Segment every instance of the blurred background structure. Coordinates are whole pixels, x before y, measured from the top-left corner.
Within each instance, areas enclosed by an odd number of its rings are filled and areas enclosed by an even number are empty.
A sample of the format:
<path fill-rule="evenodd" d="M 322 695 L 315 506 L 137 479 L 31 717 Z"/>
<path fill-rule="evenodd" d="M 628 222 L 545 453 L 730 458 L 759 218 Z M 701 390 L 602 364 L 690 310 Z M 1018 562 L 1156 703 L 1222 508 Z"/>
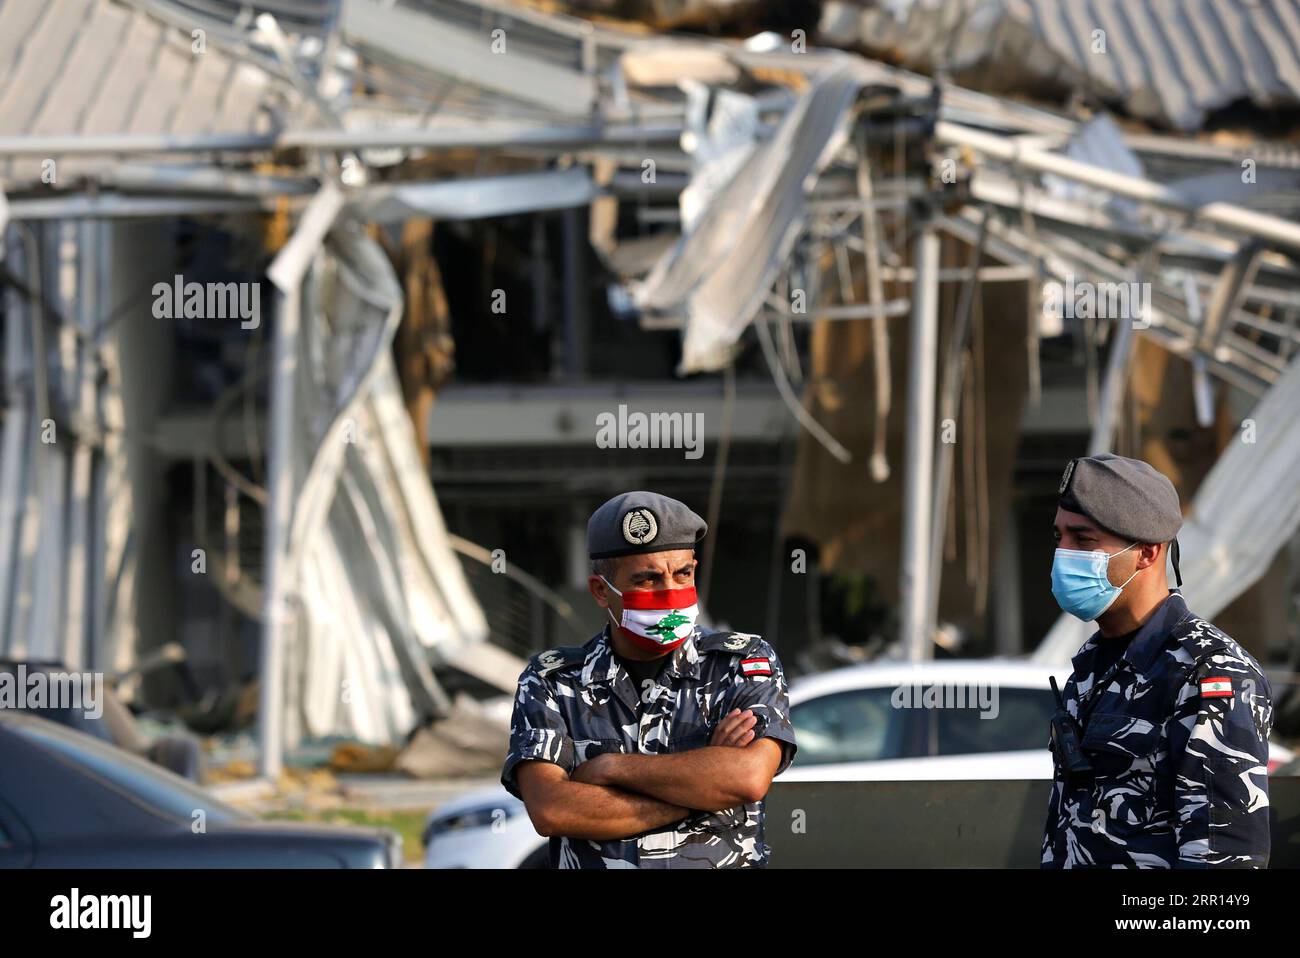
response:
<path fill-rule="evenodd" d="M 422 773 L 452 770 L 480 742 L 479 770 L 500 762 L 502 711 L 526 655 L 589 638 L 601 625 L 586 593 L 585 520 L 612 493 L 646 487 L 686 500 L 709 519 L 700 577 L 709 622 L 767 635 L 796 674 L 874 658 L 1026 656 L 1066 663 L 1087 632 L 1059 618 L 1048 587 L 1056 483 L 1068 458 L 1106 449 L 1147 459 L 1175 480 L 1188 515 L 1182 550 L 1186 596 L 1279 676 L 1278 731 L 1300 732 L 1289 676 L 1300 668 L 1300 283 L 1300 3 L 1211 0 L 1070 3 L 1066 0 L 582 0 L 510 4 L 502 0 L 0 0 L 0 216 L 4 391 L 0 445 L 0 658 L 52 660 L 117 675 L 124 700 L 214 735 L 260 726 L 262 774 L 278 776 L 282 752 L 345 740 L 393 750 L 429 733 Z M 704 416 L 703 454 L 597 445 L 597 417 L 620 409 Z"/>

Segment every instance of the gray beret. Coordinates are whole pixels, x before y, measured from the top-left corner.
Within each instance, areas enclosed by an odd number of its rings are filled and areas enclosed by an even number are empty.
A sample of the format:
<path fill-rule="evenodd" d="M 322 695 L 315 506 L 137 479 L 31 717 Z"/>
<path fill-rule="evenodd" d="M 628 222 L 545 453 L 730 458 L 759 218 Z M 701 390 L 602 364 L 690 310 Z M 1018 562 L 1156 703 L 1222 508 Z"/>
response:
<path fill-rule="evenodd" d="M 1144 543 L 1164 543 L 1174 539 L 1183 523 L 1178 493 L 1168 478 L 1145 461 L 1104 453 L 1094 456 L 1072 460 L 1066 467 L 1058 490 L 1060 508 L 1087 516 L 1108 531 L 1127 539 Z"/>
<path fill-rule="evenodd" d="M 589 519 L 587 533 L 589 557 L 593 559 L 694 548 L 707 531 L 706 522 L 682 502 L 653 492 L 633 491 L 615 496 L 597 509 Z"/>

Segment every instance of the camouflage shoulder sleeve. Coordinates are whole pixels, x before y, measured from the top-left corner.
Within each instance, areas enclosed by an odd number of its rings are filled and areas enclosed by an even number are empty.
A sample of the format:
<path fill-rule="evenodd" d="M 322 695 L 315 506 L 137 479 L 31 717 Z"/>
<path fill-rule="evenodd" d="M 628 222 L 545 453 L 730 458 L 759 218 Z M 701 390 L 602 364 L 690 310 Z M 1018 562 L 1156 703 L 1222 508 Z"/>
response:
<path fill-rule="evenodd" d="M 1176 694 L 1173 716 L 1168 726 L 1168 744 L 1175 777 L 1174 812 L 1178 854 L 1176 868 L 1218 867 L 1267 868 L 1270 848 L 1268 781 L 1268 737 L 1272 722 L 1271 692 L 1256 662 L 1235 643 L 1207 623 L 1198 623 L 1200 638 L 1190 646 L 1196 653 Z"/>
<path fill-rule="evenodd" d="M 782 748 L 782 757 L 776 773 L 780 774 L 791 764 L 798 748 L 791 719 L 787 685 L 782 665 L 773 648 L 759 636 L 733 632 L 729 645 L 723 642 L 723 649 L 733 655 L 732 667 L 735 691 L 726 709 L 752 710 L 756 718 L 754 730 L 755 740 L 766 737 L 775 739 Z"/>
<path fill-rule="evenodd" d="M 559 670 L 571 667 L 584 661 L 586 654 L 586 649 L 582 646 L 566 646 L 537 653 L 530 661 L 530 666 L 536 669 L 539 675 L 544 677 Z"/>
<path fill-rule="evenodd" d="M 737 655 L 748 654 L 761 648 L 769 648 L 759 635 L 726 631 L 707 632 L 697 641 L 697 649 L 701 654 L 714 653 Z"/>
<path fill-rule="evenodd" d="M 512 714 L 509 746 L 501 776 L 501 784 L 515 797 L 521 798 L 516 779 L 516 769 L 521 762 L 533 760 L 551 762 L 569 772 L 573 770 L 575 757 L 572 737 L 559 706 L 553 674 L 582 662 L 581 647 L 551 650 L 535 656 L 520 675 Z"/>

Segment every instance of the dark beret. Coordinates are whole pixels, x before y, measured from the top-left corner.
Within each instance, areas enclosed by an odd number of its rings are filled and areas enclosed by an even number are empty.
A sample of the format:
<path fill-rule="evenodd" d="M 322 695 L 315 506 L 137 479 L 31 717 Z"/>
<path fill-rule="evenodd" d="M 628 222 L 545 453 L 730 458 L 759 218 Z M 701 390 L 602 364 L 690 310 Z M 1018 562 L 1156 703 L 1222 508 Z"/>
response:
<path fill-rule="evenodd" d="M 653 492 L 633 491 L 615 496 L 597 509 L 589 519 L 587 533 L 589 557 L 593 559 L 694 548 L 707 531 L 706 522 L 682 502 Z"/>
<path fill-rule="evenodd" d="M 1058 490 L 1060 508 L 1085 515 L 1105 529 L 1126 539 L 1146 543 L 1164 543 L 1174 539 L 1183 523 L 1178 493 L 1168 478 L 1145 461 L 1104 453 L 1074 460 L 1067 465 Z"/>

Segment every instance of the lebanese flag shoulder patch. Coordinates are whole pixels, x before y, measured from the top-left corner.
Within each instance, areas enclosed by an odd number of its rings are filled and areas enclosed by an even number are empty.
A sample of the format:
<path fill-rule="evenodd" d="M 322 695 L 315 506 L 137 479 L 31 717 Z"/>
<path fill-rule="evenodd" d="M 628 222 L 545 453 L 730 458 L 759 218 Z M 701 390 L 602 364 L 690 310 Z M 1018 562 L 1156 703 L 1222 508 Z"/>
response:
<path fill-rule="evenodd" d="M 740 664 L 742 673 L 747 676 L 772 675 L 772 669 L 769 659 L 765 657 L 756 657 L 742 660 Z"/>
<path fill-rule="evenodd" d="M 1200 680 L 1200 694 L 1202 698 L 1232 697 L 1233 693 L 1232 684 L 1230 677 L 1208 677 Z"/>

